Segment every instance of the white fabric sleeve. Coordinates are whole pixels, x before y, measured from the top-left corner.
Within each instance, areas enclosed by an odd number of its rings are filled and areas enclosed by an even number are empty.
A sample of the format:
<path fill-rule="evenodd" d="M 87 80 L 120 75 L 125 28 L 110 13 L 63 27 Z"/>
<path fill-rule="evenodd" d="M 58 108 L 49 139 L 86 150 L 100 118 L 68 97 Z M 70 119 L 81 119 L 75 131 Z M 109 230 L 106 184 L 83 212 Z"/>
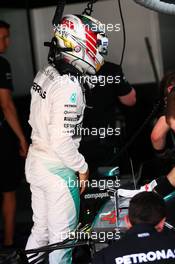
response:
<path fill-rule="evenodd" d="M 141 5 L 152 10 L 168 14 L 173 14 L 171 15 L 175 14 L 175 3 L 173 0 L 172 2 L 174 3 L 169 2 L 171 1 L 155 0 L 134 0 L 136 3 Z"/>
<path fill-rule="evenodd" d="M 52 103 L 50 116 L 49 131 L 50 141 L 52 149 L 53 149 L 58 157 L 66 167 L 70 168 L 81 173 L 85 173 L 89 167 L 85 161 L 84 156 L 79 153 L 77 148 L 72 137 L 73 133 L 72 131 L 77 123 L 77 107 L 76 103 L 71 102 L 71 95 L 79 96 L 76 87 L 71 88 L 69 84 L 68 88 L 67 86 L 56 89 L 51 98 Z"/>

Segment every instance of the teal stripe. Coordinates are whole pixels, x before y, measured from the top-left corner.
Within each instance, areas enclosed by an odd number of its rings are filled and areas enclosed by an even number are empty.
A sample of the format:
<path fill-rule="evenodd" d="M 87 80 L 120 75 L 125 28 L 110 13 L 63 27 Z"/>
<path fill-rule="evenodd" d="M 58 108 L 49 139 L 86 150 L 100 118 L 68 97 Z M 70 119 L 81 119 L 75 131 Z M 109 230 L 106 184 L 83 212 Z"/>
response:
<path fill-rule="evenodd" d="M 62 178 L 66 183 L 68 187 L 75 205 L 77 217 L 78 220 L 80 207 L 80 202 L 79 185 L 79 181 L 74 171 L 68 168 L 59 168 L 54 166 L 50 164 L 49 163 L 49 168 L 48 168 L 51 173 Z M 47 165 L 48 167 L 48 164 Z"/>
<path fill-rule="evenodd" d="M 74 171 L 68 168 L 57 168 L 59 167 L 55 164 L 51 163 L 45 163 L 47 170 L 57 177 L 59 177 L 62 179 L 63 179 L 69 190 L 74 203 L 75 208 L 76 212 L 76 222 L 70 220 L 72 218 L 71 211 L 66 213 L 70 214 L 68 215 L 70 221 L 69 222 L 69 227 L 71 231 L 76 228 L 79 218 L 80 202 L 79 185 L 79 181 Z M 72 264 L 72 249 L 65 249 L 62 258 L 61 263 L 64 264 Z"/>
<path fill-rule="evenodd" d="M 175 196 L 175 191 L 173 191 L 173 192 L 164 197 L 164 200 L 167 202 L 174 198 Z"/>

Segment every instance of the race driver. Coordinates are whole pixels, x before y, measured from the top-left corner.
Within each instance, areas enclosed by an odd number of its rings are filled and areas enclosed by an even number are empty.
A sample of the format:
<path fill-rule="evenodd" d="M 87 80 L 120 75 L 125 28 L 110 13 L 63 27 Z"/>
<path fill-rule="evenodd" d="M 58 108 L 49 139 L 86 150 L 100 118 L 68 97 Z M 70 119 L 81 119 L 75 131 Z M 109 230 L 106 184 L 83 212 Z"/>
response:
<path fill-rule="evenodd" d="M 31 91 L 31 102 L 29 122 L 32 128 L 32 140 L 26 162 L 26 177 L 30 185 L 32 196 L 33 220 L 34 224 L 25 249 L 31 249 L 62 241 L 69 236 L 69 232 L 73 231 L 77 227 L 79 212 L 79 192 L 83 192 L 85 188 L 84 181 L 88 179 L 88 166 L 84 158 L 78 151 L 81 133 L 76 133 L 80 131 L 85 105 L 85 101 L 82 84 L 76 77 L 86 74 L 94 74 L 99 70 L 102 65 L 104 60 L 102 55 L 106 53 L 108 45 L 108 40 L 104 33 L 102 25 L 99 21 L 87 16 L 67 15 L 62 18 L 61 23 L 54 28 L 55 33 L 51 43 L 55 46 L 50 49 L 49 65 L 40 70 L 36 76 Z M 72 263 L 72 254 L 71 249 L 53 251 L 49 256 L 49 264 L 67 264 Z M 80 184 L 78 181 L 75 172 L 78 172 Z"/>

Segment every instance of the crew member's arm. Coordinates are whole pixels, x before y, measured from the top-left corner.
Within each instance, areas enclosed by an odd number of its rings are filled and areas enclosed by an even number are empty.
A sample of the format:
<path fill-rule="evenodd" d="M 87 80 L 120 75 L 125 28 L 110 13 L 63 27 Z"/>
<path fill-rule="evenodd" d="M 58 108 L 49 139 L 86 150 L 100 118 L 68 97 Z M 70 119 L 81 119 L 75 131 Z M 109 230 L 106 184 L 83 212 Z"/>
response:
<path fill-rule="evenodd" d="M 85 190 L 87 186 L 87 182 L 89 177 L 89 170 L 87 169 L 88 170 L 84 173 L 80 173 L 79 171 L 79 175 L 80 189 L 80 194 L 82 194 Z"/>
<path fill-rule="evenodd" d="M 28 144 L 27 143 L 21 127 L 19 121 L 14 103 L 13 102 L 11 94 L 11 91 L 5 88 L 1 88 L 0 91 L 0 106 L 3 112 L 5 118 L 11 128 L 19 139 L 20 150 L 20 154 L 22 157 L 26 157 L 28 148 Z"/>
<path fill-rule="evenodd" d="M 74 133 L 73 130 L 77 122 L 78 115 L 77 111 L 78 101 L 79 94 L 78 96 L 77 88 L 75 84 L 70 85 L 65 79 L 65 86 L 62 82 L 63 87 L 55 89 L 54 93 L 52 95 L 52 106 L 51 111 L 52 115 L 50 121 L 49 129 L 51 146 L 59 158 L 63 163 L 67 167 L 79 173 L 80 180 L 80 184 L 87 180 L 88 176 L 88 166 L 82 154 L 80 154 L 74 141 L 72 137 Z M 70 101 L 73 95 L 76 101 L 74 102 Z M 83 192 L 85 188 L 85 184 L 81 189 L 81 192 Z"/>
<path fill-rule="evenodd" d="M 120 83 L 116 84 L 116 89 L 119 101 L 124 105 L 129 106 L 134 106 L 136 102 L 136 92 L 134 88 L 129 84 L 124 75 L 121 67 L 119 67 L 117 71 L 120 76 Z"/>
<path fill-rule="evenodd" d="M 128 106 L 134 106 L 136 102 L 136 93 L 134 89 L 135 88 L 131 88 L 131 90 L 127 95 L 121 96 L 118 97 L 120 102 L 125 105 Z"/>
<path fill-rule="evenodd" d="M 170 128 L 166 122 L 165 114 L 159 118 L 154 127 L 151 134 L 151 141 L 154 149 L 160 151 L 164 149 L 165 147 L 166 142 L 166 138 L 167 134 L 170 129 Z"/>

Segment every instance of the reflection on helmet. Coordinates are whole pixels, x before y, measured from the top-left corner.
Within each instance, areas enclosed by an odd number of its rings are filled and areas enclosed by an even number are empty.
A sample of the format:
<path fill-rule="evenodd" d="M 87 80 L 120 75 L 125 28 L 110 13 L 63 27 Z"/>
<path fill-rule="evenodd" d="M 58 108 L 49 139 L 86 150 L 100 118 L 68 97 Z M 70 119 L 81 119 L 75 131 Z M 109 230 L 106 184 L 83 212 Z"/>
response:
<path fill-rule="evenodd" d="M 72 51 L 68 52 L 62 52 L 63 57 L 66 61 L 74 66 L 84 73 L 94 74 L 100 69 L 104 62 L 103 55 L 107 55 L 108 43 L 108 39 L 105 35 L 104 25 L 97 20 L 93 18 L 88 16 L 76 15 L 65 15 L 62 19 L 60 24 L 54 28 L 55 33 L 55 37 L 56 37 L 58 41 L 58 45 L 62 48 L 72 48 Z"/>

